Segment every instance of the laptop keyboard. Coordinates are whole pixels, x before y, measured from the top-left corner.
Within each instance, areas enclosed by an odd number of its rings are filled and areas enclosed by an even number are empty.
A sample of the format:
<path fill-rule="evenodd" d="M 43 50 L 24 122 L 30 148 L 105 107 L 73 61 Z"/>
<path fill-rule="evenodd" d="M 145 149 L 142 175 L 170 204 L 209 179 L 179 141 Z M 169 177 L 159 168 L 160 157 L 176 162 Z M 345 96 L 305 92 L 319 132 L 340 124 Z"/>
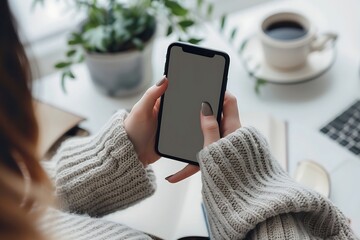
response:
<path fill-rule="evenodd" d="M 360 155 L 360 99 L 351 106 L 320 130 L 320 131 L 328 136 L 332 139 L 338 142 L 338 143 L 352 152 L 356 155 Z"/>

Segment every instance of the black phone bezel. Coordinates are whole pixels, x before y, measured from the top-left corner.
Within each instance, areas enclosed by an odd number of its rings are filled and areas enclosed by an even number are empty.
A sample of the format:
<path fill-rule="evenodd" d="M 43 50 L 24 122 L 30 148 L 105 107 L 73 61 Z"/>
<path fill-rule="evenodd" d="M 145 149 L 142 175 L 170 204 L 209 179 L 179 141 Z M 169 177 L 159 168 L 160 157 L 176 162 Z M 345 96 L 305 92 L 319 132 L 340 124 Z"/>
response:
<path fill-rule="evenodd" d="M 230 58 L 228 54 L 224 52 L 216 50 L 205 48 L 190 44 L 186 43 L 178 42 L 173 42 L 168 46 L 167 50 L 165 67 L 164 71 L 164 75 L 167 77 L 169 64 L 171 48 L 175 46 L 182 47 L 183 51 L 203 56 L 209 57 L 213 57 L 217 55 L 224 57 L 225 61 L 225 65 L 224 70 L 220 95 L 217 119 L 218 124 L 220 125 L 221 118 L 222 114 L 223 104 L 227 83 L 229 67 L 230 63 Z M 161 153 L 158 148 L 159 139 L 160 135 L 161 122 L 163 111 L 163 104 L 165 97 L 166 92 L 161 96 L 158 117 L 158 121 L 156 134 L 155 145 L 155 152 L 159 155 L 163 157 L 187 163 L 194 165 L 199 165 L 198 163 L 193 161 L 174 156 L 169 155 Z"/>

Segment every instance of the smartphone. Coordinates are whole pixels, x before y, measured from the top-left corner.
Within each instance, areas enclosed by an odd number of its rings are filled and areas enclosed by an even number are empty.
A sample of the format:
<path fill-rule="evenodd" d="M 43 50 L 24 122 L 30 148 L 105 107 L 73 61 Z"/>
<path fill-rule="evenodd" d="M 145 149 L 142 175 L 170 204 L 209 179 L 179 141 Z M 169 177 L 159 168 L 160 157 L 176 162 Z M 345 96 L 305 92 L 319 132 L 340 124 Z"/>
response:
<path fill-rule="evenodd" d="M 219 124 L 221 118 L 223 102 L 227 83 L 227 77 L 230 61 L 228 54 L 217 50 L 213 50 L 179 42 L 176 42 L 169 45 L 167 51 L 165 68 L 164 73 L 169 80 L 168 88 L 165 93 L 161 98 L 158 119 L 158 124 L 155 145 L 155 151 L 161 156 L 193 164 L 198 166 L 197 154 L 203 147 L 204 141 L 200 123 L 200 114 L 202 102 L 208 102 L 211 106 Z"/>

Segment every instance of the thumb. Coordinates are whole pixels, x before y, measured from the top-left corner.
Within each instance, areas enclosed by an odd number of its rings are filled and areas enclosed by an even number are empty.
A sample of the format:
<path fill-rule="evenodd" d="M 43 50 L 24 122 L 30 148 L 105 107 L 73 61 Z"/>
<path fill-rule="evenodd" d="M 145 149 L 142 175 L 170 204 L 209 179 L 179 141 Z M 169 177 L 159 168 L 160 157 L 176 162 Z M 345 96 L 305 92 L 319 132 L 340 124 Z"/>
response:
<path fill-rule="evenodd" d="M 213 114 L 213 110 L 208 102 L 203 102 L 201 106 L 201 126 L 204 137 L 204 147 L 220 139 L 220 134 L 218 122 Z"/>
<path fill-rule="evenodd" d="M 160 98 L 165 92 L 167 88 L 168 84 L 168 80 L 165 75 L 164 77 L 153 86 L 148 89 L 137 104 L 138 105 L 145 111 L 152 112 L 156 102 L 158 98 Z"/>

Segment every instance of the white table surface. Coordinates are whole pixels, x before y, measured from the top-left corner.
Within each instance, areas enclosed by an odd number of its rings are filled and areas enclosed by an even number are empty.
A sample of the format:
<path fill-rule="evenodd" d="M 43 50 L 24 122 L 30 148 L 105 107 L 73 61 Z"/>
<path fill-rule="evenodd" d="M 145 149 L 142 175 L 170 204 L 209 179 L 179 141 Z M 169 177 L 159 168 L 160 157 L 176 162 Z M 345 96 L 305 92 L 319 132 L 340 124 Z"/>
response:
<path fill-rule="evenodd" d="M 271 2 L 229 15 L 228 26 L 237 25 L 239 29 L 238 36 L 232 45 L 219 35 L 217 31 L 210 27 L 204 26 L 203 34 L 208 38 L 202 45 L 228 52 L 231 58 L 229 74 L 228 88 L 238 99 L 240 113 L 248 111 L 266 112 L 289 122 L 289 171 L 292 175 L 299 161 L 307 159 L 311 159 L 320 163 L 327 169 L 331 176 L 332 186 L 330 199 L 351 219 L 355 232 L 360 236 L 360 189 L 356 187 L 360 179 L 360 159 L 326 137 L 319 133 L 319 129 L 358 98 L 360 97 L 359 63 L 360 49 L 360 17 L 357 16 L 360 9 L 360 2 L 355 0 L 332 1 L 326 0 L 285 0 Z M 260 96 L 256 95 L 253 89 L 255 84 L 247 75 L 236 52 L 241 41 L 254 32 L 257 25 L 264 15 L 272 11 L 286 9 L 292 9 L 303 13 L 310 17 L 318 27 L 319 32 L 334 31 L 340 35 L 337 44 L 337 58 L 333 66 L 327 73 L 313 81 L 297 85 L 286 86 L 280 85 L 268 85 L 263 88 Z M 37 97 L 52 104 L 84 116 L 89 119 L 81 125 L 92 132 L 96 132 L 108 119 L 115 110 L 122 108 L 130 109 L 141 96 L 141 94 L 126 98 L 111 98 L 100 94 L 92 84 L 87 69 L 83 64 L 74 68 L 78 80 L 68 82 L 67 86 L 68 92 L 67 96 L 62 92 L 60 86 L 60 74 L 55 74 L 42 79 L 36 83 L 34 91 Z M 128 219 L 130 225 L 139 221 L 139 216 L 131 216 L 136 213 L 136 208 L 150 208 L 155 203 L 161 202 L 163 210 L 158 212 L 151 216 L 152 222 L 145 221 L 139 224 L 146 229 L 156 226 L 156 217 L 166 214 L 166 210 L 171 209 L 172 204 L 166 201 L 166 196 L 179 191 L 186 191 L 186 181 L 176 185 L 169 184 L 163 179 L 180 168 L 184 164 L 162 159 L 153 165 L 157 176 L 158 189 L 157 193 L 137 206 L 125 211 L 118 219 Z M 154 82 L 162 77 L 165 60 L 166 47 L 172 40 L 159 38 L 155 42 L 153 58 L 154 73 L 153 78 Z M 207 232 L 201 219 L 193 219 L 189 216 L 186 235 L 196 232 Z M 192 189 L 198 199 L 201 192 Z M 174 230 L 170 227 L 163 232 Z M 116 216 L 109 219 L 117 220 Z M 187 218 L 185 213 L 181 218 Z"/>

